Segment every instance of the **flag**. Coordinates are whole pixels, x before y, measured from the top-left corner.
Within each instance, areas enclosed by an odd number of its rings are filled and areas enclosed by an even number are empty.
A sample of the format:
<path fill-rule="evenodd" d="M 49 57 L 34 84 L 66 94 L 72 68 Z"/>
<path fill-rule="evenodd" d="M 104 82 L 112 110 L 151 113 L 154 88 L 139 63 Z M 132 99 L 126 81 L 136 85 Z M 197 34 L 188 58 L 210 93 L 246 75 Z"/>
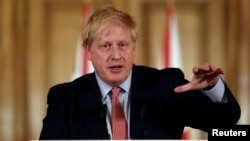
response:
<path fill-rule="evenodd" d="M 164 40 L 163 59 L 163 66 L 166 67 L 177 67 L 181 68 L 182 67 L 181 58 L 181 53 L 179 41 L 179 36 L 178 32 L 177 19 L 176 13 L 174 7 L 171 5 L 167 5 L 166 10 L 166 19 L 165 36 Z"/>
<path fill-rule="evenodd" d="M 73 74 L 72 79 L 74 79 L 81 76 L 82 75 L 92 72 L 94 70 L 92 65 L 90 61 L 89 61 L 87 56 L 87 52 L 84 47 L 83 49 L 82 42 L 83 44 L 82 35 L 83 34 L 81 34 L 83 26 L 87 21 L 89 17 L 91 12 L 91 8 L 89 4 L 84 4 L 82 8 L 82 15 L 81 24 L 80 33 L 77 40 L 76 52 L 75 61 L 74 71 Z"/>
<path fill-rule="evenodd" d="M 179 40 L 178 26 L 177 19 L 177 15 L 174 7 L 173 4 L 167 4 L 166 9 L 166 23 L 165 32 L 163 52 L 163 68 L 170 67 L 182 68 L 182 62 L 180 45 Z M 184 140 L 187 140 L 189 137 L 189 130 L 186 126 L 183 133 L 182 136 L 183 141 Z"/>

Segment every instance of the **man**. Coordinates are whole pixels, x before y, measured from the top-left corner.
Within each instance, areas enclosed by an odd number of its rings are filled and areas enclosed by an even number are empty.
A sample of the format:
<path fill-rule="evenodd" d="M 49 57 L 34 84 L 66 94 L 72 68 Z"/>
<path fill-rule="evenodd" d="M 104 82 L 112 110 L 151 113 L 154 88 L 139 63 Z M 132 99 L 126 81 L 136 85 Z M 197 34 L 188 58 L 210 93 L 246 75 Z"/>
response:
<path fill-rule="evenodd" d="M 136 24 L 130 15 L 111 7 L 105 7 L 95 11 L 91 16 L 85 27 L 83 32 L 84 46 L 88 52 L 88 56 L 93 65 L 95 72 L 83 76 L 71 82 L 57 85 L 51 88 L 48 95 L 48 105 L 47 114 L 44 119 L 40 139 L 181 139 L 182 133 L 185 126 L 187 126 L 205 131 L 215 127 L 234 125 L 238 120 L 240 116 L 240 109 L 239 105 L 228 87 L 221 77 L 224 73 L 223 69 L 207 64 L 193 68 L 193 77 L 191 81 L 186 80 L 182 71 L 177 68 L 168 68 L 161 70 L 144 66 L 134 65 L 134 59 L 136 52 L 135 44 L 137 39 Z M 110 92 L 114 86 L 120 89 L 119 101 L 122 105 L 123 112 L 122 113 L 125 117 L 125 128 L 117 131 L 119 133 L 125 132 L 125 138 L 116 138 L 113 120 L 114 118 L 112 109 L 113 99 Z"/>

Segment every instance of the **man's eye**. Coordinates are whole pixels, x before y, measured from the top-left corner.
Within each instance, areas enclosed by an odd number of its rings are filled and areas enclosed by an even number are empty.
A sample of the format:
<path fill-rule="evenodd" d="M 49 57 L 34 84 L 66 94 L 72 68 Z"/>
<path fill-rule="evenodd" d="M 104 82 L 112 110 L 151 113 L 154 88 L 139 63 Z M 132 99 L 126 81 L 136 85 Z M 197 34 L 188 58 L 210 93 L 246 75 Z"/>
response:
<path fill-rule="evenodd" d="M 118 46 L 123 47 L 127 46 L 126 45 L 125 43 L 122 43 Z"/>
<path fill-rule="evenodd" d="M 105 44 L 104 43 L 103 48 L 107 48 L 110 47 L 110 44 Z"/>

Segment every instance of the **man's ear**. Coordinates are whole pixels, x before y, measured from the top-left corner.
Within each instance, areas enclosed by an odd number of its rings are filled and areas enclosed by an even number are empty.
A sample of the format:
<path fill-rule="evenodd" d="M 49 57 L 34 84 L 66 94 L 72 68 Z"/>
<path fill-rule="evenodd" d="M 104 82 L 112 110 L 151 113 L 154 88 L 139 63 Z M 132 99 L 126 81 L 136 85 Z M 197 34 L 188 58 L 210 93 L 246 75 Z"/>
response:
<path fill-rule="evenodd" d="M 89 45 L 85 45 L 84 48 L 86 52 L 85 54 L 87 55 L 89 61 L 90 60 L 91 60 L 90 50 L 90 46 Z"/>

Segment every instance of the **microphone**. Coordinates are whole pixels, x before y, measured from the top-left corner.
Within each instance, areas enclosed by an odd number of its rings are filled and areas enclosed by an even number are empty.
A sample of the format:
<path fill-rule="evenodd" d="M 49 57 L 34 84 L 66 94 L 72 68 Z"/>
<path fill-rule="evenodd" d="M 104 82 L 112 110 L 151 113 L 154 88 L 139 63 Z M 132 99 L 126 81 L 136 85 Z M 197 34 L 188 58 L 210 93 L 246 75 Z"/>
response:
<path fill-rule="evenodd" d="M 103 129 L 100 131 L 104 131 L 106 132 L 102 132 L 100 133 L 98 138 L 103 139 L 110 139 L 110 136 L 106 130 L 107 129 L 106 126 L 106 119 L 105 121 L 106 117 L 107 109 L 107 105 L 105 104 L 103 104 L 100 111 L 100 116 L 102 123 L 100 127 L 100 129 Z"/>
<path fill-rule="evenodd" d="M 105 104 L 103 104 L 101 108 L 100 114 L 100 118 L 102 118 L 102 119 L 106 117 L 107 109 L 107 105 Z"/>

